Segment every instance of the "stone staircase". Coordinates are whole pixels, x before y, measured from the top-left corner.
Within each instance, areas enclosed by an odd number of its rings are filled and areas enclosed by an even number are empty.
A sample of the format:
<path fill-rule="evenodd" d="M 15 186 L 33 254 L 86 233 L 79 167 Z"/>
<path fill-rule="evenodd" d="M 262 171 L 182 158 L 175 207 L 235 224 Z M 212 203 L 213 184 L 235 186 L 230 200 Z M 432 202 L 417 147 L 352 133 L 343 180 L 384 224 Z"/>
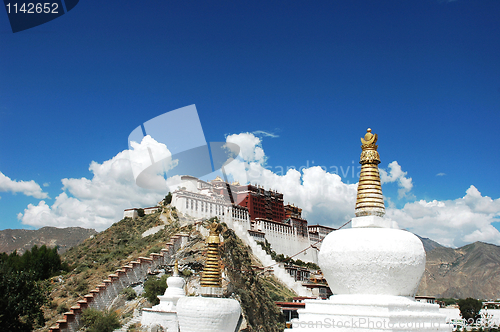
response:
<path fill-rule="evenodd" d="M 133 324 L 140 323 L 141 321 L 141 313 L 138 309 L 134 309 L 133 316 L 133 318 L 124 325 L 118 329 L 115 329 L 114 332 L 127 332 L 130 326 L 135 325 Z"/>
<path fill-rule="evenodd" d="M 274 275 L 283 283 L 298 294 L 298 296 L 305 297 L 309 297 L 313 296 L 311 291 L 305 287 L 299 282 L 289 275 L 289 273 L 274 260 L 261 247 L 249 234 L 242 226 L 235 222 L 233 222 L 233 225 L 230 225 L 240 239 L 250 246 L 254 254 L 261 262 L 265 267 L 272 267 Z"/>

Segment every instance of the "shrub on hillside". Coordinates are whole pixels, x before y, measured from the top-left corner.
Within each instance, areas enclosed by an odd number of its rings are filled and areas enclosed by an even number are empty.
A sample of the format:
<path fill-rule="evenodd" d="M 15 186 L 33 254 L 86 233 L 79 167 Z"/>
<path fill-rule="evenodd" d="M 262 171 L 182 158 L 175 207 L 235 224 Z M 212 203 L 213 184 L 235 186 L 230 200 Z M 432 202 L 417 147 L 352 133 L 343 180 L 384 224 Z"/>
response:
<path fill-rule="evenodd" d="M 81 319 L 83 326 L 87 328 L 87 332 L 111 332 L 120 327 L 121 325 L 118 318 L 116 312 L 103 312 L 93 308 L 86 308 L 82 313 Z"/>
<path fill-rule="evenodd" d="M 65 303 L 61 303 L 57 308 L 57 313 L 60 314 L 61 314 L 68 311 L 68 307 L 67 306 Z"/>
<path fill-rule="evenodd" d="M 122 295 L 123 293 L 126 297 L 126 300 L 129 301 L 134 299 L 138 296 L 137 295 L 134 289 L 130 287 L 126 287 L 128 288 L 124 288 L 121 292 Z"/>
<path fill-rule="evenodd" d="M 186 268 L 182 271 L 182 275 L 186 277 L 190 277 L 192 275 L 192 271 Z"/>
<path fill-rule="evenodd" d="M 159 304 L 159 300 L 156 296 L 164 294 L 167 287 L 166 280 L 168 275 L 165 275 L 160 278 L 154 277 L 148 279 L 144 284 L 144 297 L 153 305 Z"/>
<path fill-rule="evenodd" d="M 148 256 L 152 253 L 160 253 L 160 252 L 162 248 L 159 246 L 157 245 L 148 250 L 147 255 Z"/>

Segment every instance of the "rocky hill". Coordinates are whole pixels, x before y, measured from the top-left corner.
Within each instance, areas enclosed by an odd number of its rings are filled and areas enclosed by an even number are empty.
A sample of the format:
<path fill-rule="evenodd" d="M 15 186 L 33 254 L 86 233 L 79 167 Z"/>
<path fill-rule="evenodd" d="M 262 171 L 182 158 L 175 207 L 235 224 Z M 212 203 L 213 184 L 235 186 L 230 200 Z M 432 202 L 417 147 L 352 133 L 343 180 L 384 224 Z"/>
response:
<path fill-rule="evenodd" d="M 48 320 L 43 328 L 36 330 L 38 332 L 46 332 L 50 326 L 62 317 L 62 312 L 75 305 L 89 290 L 94 288 L 118 268 L 131 261 L 161 250 L 174 234 L 182 233 L 187 236 L 188 241 L 184 247 L 175 254 L 181 268 L 192 271 L 186 277 L 188 295 L 192 294 L 199 285 L 200 276 L 206 257 L 206 247 L 203 236 L 191 225 L 180 226 L 176 212 L 173 210 L 162 219 L 159 212 L 135 219 L 126 218 L 69 250 L 62 255 L 64 261 L 70 263 L 73 269 L 70 273 L 53 279 L 49 302 L 44 308 L 44 315 Z M 224 286 L 226 296 L 233 296 L 241 302 L 245 319 L 242 331 L 276 332 L 282 330 L 282 315 L 274 300 L 290 301 L 295 294 L 282 285 L 272 276 L 261 273 L 260 263 L 254 259 L 249 248 L 230 230 L 222 225 L 221 234 L 225 240 L 221 250 L 226 276 Z M 127 307 L 130 303 L 118 298 L 112 308 L 117 312 L 122 324 L 130 322 L 133 310 L 152 305 L 146 301 L 140 301 L 132 308 Z M 155 234 L 147 231 L 152 229 L 160 229 Z M 135 326 L 134 331 L 143 331 L 140 327 Z"/>
<path fill-rule="evenodd" d="M 476 242 L 460 248 L 454 249 L 438 245 L 433 249 L 427 252 L 427 258 L 426 269 L 417 294 L 422 295 L 431 295 L 436 297 L 457 298 L 462 298 L 471 297 L 481 299 L 496 299 L 500 298 L 500 247 L 495 245 L 481 242 Z"/>
<path fill-rule="evenodd" d="M 0 231 L 0 252 L 10 253 L 16 250 L 19 253 L 23 253 L 35 245 L 40 246 L 45 245 L 48 247 L 53 247 L 58 246 L 58 251 L 60 254 L 77 245 L 97 233 L 94 229 L 87 229 L 79 227 L 60 228 L 52 227 L 44 227 L 37 230 L 15 229 L 8 229 Z"/>
<path fill-rule="evenodd" d="M 415 235 L 422 241 L 424 248 L 424 249 L 426 252 L 426 253 L 431 251 L 437 248 L 445 248 L 442 245 L 428 238 L 423 238 L 416 234 Z"/>

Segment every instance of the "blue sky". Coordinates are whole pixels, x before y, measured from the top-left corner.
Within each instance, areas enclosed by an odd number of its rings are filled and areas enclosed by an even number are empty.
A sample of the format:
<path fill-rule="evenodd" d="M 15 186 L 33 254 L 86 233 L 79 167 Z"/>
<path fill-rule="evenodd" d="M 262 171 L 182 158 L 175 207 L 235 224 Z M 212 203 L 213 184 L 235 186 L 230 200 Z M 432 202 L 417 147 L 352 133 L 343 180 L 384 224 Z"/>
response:
<path fill-rule="evenodd" d="M 103 165 L 128 148 L 127 135 L 140 124 L 163 113 L 189 105 L 196 104 L 207 142 L 224 141 L 230 135 L 252 132 L 267 157 L 259 162 L 275 172 L 279 167 L 323 165 L 330 170 L 358 166 L 360 138 L 370 126 L 379 136 L 380 167 L 389 171 L 389 163 L 396 161 L 404 174 L 393 173 L 393 182 L 384 183 L 384 193 L 393 210 L 389 215 L 405 219 L 417 203 L 444 202 L 451 214 L 472 186 L 477 190 L 484 209 L 470 209 L 469 228 L 448 238 L 444 235 L 449 229 L 427 234 L 455 246 L 478 239 L 500 244 L 500 235 L 496 234 L 500 212 L 497 141 L 500 116 L 500 29 L 498 22 L 500 3 L 494 0 L 419 1 L 290 1 L 136 2 L 110 1 L 100 2 L 82 1 L 71 11 L 55 20 L 22 32 L 12 33 L 6 13 L 0 13 L 0 170 L 0 229 L 41 227 L 45 222 L 21 219 L 29 205 L 40 206 L 41 200 L 53 211 L 56 200 L 63 193 L 76 204 L 86 198 L 62 183 L 62 179 L 94 179 L 97 172 L 88 169 L 91 162 Z M 97 226 L 84 218 L 65 214 L 62 225 L 107 227 L 105 221 Z M 307 217 L 312 223 L 343 224 L 344 214 L 329 222 L 327 213 L 315 219 L 314 201 Z M 105 207 L 108 220 L 122 208 L 123 203 Z M 357 183 L 357 176 L 339 172 L 343 184 Z M 402 178 L 411 179 L 411 186 L 401 197 Z M 409 229 L 419 217 L 418 212 L 401 225 Z M 41 187 L 36 194 L 28 192 L 33 186 L 19 181 L 33 181 Z M 90 203 L 79 214 L 98 209 Z M 46 224 L 59 225 L 47 215 Z M 130 198 L 129 204 L 148 203 Z"/>

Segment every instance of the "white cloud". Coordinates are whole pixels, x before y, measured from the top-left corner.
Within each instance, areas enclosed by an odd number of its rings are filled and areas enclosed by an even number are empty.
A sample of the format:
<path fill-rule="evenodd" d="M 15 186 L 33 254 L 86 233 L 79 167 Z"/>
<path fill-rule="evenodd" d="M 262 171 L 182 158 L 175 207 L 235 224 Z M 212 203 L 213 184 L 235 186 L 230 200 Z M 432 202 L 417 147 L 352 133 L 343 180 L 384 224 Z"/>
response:
<path fill-rule="evenodd" d="M 401 167 L 397 161 L 392 161 L 388 166 L 390 170 L 388 174 L 384 169 L 379 169 L 381 178 L 382 184 L 386 183 L 397 182 L 399 187 L 398 194 L 399 198 L 406 196 L 410 192 L 413 187 L 412 178 L 406 178 L 407 172 L 403 172 Z"/>
<path fill-rule="evenodd" d="M 264 151 L 262 147 L 260 138 L 250 133 L 241 133 L 227 136 L 226 140 L 227 142 L 237 144 L 240 148 L 240 154 L 243 159 L 247 162 L 253 162 L 257 163 L 261 165 L 265 163 L 265 156 Z"/>
<path fill-rule="evenodd" d="M 36 182 L 32 180 L 28 181 L 19 181 L 13 180 L 8 177 L 1 172 L 0 173 L 0 191 L 4 192 L 21 193 L 27 196 L 31 196 L 39 199 L 48 198 L 48 194 L 42 191 L 41 187 Z"/>
<path fill-rule="evenodd" d="M 237 180 L 241 183 L 250 183 L 262 185 L 267 189 L 272 189 L 283 193 L 285 204 L 289 202 L 301 207 L 305 216 L 314 223 L 320 223 L 338 227 L 354 216 L 354 212 L 357 184 L 344 184 L 339 175 L 330 173 L 318 166 L 308 167 L 303 167 L 299 170 L 291 169 L 278 169 L 274 171 L 265 165 L 265 156 L 261 139 L 250 133 L 242 133 L 228 136 L 226 141 L 238 144 L 241 149 L 240 157 L 225 167 L 225 170 L 231 178 Z"/>
<path fill-rule="evenodd" d="M 445 176 L 446 174 L 447 173 L 439 172 L 441 173 L 437 173 L 436 176 Z"/>
<path fill-rule="evenodd" d="M 135 207 L 147 207 L 155 204 L 165 196 L 168 190 L 164 179 L 158 174 L 153 179 L 159 183 L 156 190 L 143 189 L 135 184 L 132 168 L 147 164 L 150 155 L 142 153 L 149 148 L 168 151 L 165 145 L 156 142 L 151 137 L 147 136 L 141 142 L 132 146 L 132 150 L 125 150 L 101 164 L 94 161 L 90 164 L 89 170 L 93 173 L 92 179 L 82 178 L 62 179 L 63 192 L 57 196 L 55 202 L 50 206 L 43 200 L 37 205 L 30 204 L 18 217 L 24 224 L 37 227 L 48 226 L 66 227 L 71 226 L 78 226 L 103 230 L 122 218 L 124 209 Z M 133 162 L 128 158 L 132 155 L 134 157 Z"/>
<path fill-rule="evenodd" d="M 93 175 L 92 179 L 62 179 L 63 191 L 51 206 L 43 200 L 36 205 L 31 204 L 17 217 L 25 224 L 37 227 L 49 225 L 62 227 L 75 225 L 103 230 L 122 218 L 123 209 L 134 207 L 146 207 L 154 204 L 164 197 L 167 191 L 164 180 L 159 176 L 154 180 L 161 184 L 157 190 L 145 190 L 135 184 L 129 153 L 133 155 L 132 161 L 142 167 L 149 161 L 149 155 L 142 152 L 149 147 L 168 154 L 166 147 L 147 137 L 142 142 L 102 163 L 92 162 L 89 168 Z M 241 149 L 240 156 L 233 162 L 225 166 L 225 170 L 231 180 L 262 185 L 267 189 L 273 189 L 283 193 L 285 204 L 289 202 L 301 207 L 310 224 L 318 223 L 335 227 L 339 227 L 354 216 L 357 184 L 347 184 L 342 181 L 341 177 L 318 166 L 303 167 L 299 170 L 272 168 L 265 164 L 266 158 L 261 139 L 250 133 L 243 133 L 228 136 L 226 141 L 238 144 Z M 482 195 L 474 186 L 470 186 L 464 197 L 445 201 L 427 201 L 423 200 L 410 202 L 399 210 L 391 203 L 386 209 L 387 217 L 397 222 L 401 228 L 409 230 L 421 236 L 430 238 L 444 245 L 457 247 L 475 241 L 484 241 L 500 245 L 500 233 L 492 224 L 500 221 L 500 199 L 494 199 Z M 382 180 L 386 183 L 397 182 L 400 187 L 400 193 L 407 196 L 412 187 L 412 180 L 395 160 L 389 166 L 389 172 L 381 171 Z M 171 184 L 179 179 L 169 179 L 167 184 Z M 387 197 L 390 204 L 391 198 Z"/>
<path fill-rule="evenodd" d="M 338 227 L 354 216 L 354 212 L 357 184 L 344 184 L 338 175 L 330 173 L 320 167 L 303 167 L 300 171 L 292 169 L 286 170 L 266 167 L 264 150 L 260 139 L 249 133 L 230 135 L 228 139 L 246 148 L 243 157 L 226 166 L 226 171 L 234 179 L 262 185 L 267 189 L 271 188 L 283 192 L 285 203 L 289 202 L 301 207 L 310 224 L 318 223 Z M 448 201 L 416 201 L 408 203 L 401 209 L 396 208 L 390 197 L 386 197 L 390 205 L 386 209 L 386 216 L 398 223 L 400 228 L 407 229 L 421 236 L 430 238 L 444 245 L 458 247 L 476 241 L 483 241 L 500 245 L 500 232 L 492 226 L 492 222 L 500 222 L 500 199 L 493 199 L 483 195 L 472 185 L 464 197 Z M 413 185 L 412 180 L 396 161 L 389 164 L 389 172 L 380 169 L 382 183 L 398 182 L 399 195 L 409 198 Z M 263 157 L 255 158 L 256 153 Z"/>
<path fill-rule="evenodd" d="M 424 237 L 428 237 L 446 246 L 459 247 L 466 244 L 477 241 L 483 241 L 500 245 L 500 232 L 491 223 L 500 221 L 500 199 L 494 200 L 487 196 L 483 196 L 474 186 L 470 186 L 464 197 L 453 200 L 441 201 L 428 201 L 422 200 L 408 203 L 400 210 L 392 208 L 387 210 L 387 216 L 397 221 L 401 228 L 405 228 Z"/>

